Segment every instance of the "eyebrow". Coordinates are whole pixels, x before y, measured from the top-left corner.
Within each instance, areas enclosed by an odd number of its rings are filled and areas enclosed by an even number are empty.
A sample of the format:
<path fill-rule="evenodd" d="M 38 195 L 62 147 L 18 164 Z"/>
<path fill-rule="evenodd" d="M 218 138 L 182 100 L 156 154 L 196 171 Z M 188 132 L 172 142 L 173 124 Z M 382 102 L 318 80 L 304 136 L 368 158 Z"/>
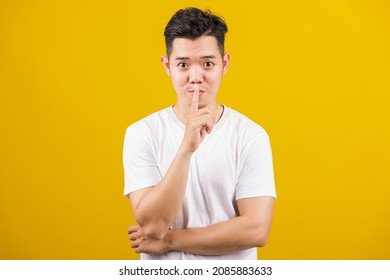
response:
<path fill-rule="evenodd" d="M 217 58 L 213 55 L 205 55 L 207 56 L 202 56 L 201 59 L 213 59 Z M 188 60 L 191 58 L 187 57 L 176 57 L 175 60 Z"/>

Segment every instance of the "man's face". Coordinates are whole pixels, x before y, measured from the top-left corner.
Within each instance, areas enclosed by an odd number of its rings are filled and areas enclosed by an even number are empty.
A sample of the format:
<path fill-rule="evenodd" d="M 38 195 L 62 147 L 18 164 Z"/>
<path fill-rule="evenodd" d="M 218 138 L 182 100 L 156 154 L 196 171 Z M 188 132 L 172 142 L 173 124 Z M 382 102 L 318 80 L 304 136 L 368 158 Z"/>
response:
<path fill-rule="evenodd" d="M 165 69 L 172 81 L 173 86 L 177 94 L 177 101 L 180 106 L 191 106 L 192 98 L 196 85 L 199 89 L 199 108 L 205 107 L 211 105 L 216 104 L 216 96 L 220 86 L 222 77 L 227 72 L 229 61 L 229 54 L 226 54 L 222 57 L 218 47 L 216 38 L 212 36 L 203 36 L 194 40 L 182 38 L 176 38 L 173 42 L 171 54 L 169 58 L 163 57 L 161 59 Z"/>

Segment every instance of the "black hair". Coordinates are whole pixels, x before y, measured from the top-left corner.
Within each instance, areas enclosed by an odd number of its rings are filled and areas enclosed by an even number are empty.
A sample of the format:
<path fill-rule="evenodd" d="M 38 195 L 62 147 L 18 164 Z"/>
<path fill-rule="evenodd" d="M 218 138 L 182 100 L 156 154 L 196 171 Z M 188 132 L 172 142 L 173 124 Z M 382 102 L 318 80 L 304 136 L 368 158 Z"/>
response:
<path fill-rule="evenodd" d="M 170 20 L 167 25 L 164 32 L 167 55 L 169 57 L 171 53 L 174 39 L 179 38 L 196 39 L 202 36 L 213 36 L 216 38 L 221 55 L 224 56 L 224 44 L 225 34 L 228 30 L 227 25 L 221 17 L 214 15 L 211 11 L 207 10 L 203 11 L 197 8 L 188 8 L 182 9 L 176 12 Z"/>

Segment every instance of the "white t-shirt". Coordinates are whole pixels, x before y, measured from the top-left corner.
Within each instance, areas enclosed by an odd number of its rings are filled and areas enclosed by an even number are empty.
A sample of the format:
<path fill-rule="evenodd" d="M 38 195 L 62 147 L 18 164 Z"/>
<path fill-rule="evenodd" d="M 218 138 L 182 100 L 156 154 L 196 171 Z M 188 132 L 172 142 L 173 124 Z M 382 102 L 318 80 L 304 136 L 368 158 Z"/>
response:
<path fill-rule="evenodd" d="M 234 110 L 224 106 L 223 115 L 213 128 L 212 133 L 207 135 L 191 158 L 187 185 L 183 204 L 173 228 L 188 228 L 205 227 L 237 217 L 236 200 L 250 197 L 269 196 L 276 197 L 271 150 L 268 136 L 264 129 L 246 117 Z M 164 177 L 183 139 L 185 126 L 178 118 L 171 107 L 152 114 L 127 128 L 124 144 L 123 160 L 125 175 L 125 188 L 124 193 L 127 197 L 131 192 L 155 185 Z M 159 255 L 142 254 L 140 259 L 257 259 L 257 248 L 253 248 L 246 250 L 240 251 L 219 256 L 206 256 L 174 251 Z"/>

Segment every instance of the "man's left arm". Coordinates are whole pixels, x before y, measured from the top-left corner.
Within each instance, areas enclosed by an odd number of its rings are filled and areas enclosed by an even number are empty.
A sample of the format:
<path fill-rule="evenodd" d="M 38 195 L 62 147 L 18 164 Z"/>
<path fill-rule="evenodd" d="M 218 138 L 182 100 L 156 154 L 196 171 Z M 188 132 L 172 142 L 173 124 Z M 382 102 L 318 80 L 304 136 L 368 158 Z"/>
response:
<path fill-rule="evenodd" d="M 267 242 L 271 227 L 274 207 L 274 197 L 265 196 L 261 197 L 244 198 L 237 201 L 237 205 L 239 212 L 239 216 L 224 222 L 201 228 L 179 229 L 168 230 L 164 237 L 160 240 L 152 240 L 144 236 L 143 232 L 139 227 L 135 226 L 129 228 L 129 238 L 133 241 L 131 245 L 137 253 L 159 254 L 169 251 L 181 251 L 194 254 L 211 255 L 219 255 L 247 249 L 254 247 L 263 247 Z"/>

